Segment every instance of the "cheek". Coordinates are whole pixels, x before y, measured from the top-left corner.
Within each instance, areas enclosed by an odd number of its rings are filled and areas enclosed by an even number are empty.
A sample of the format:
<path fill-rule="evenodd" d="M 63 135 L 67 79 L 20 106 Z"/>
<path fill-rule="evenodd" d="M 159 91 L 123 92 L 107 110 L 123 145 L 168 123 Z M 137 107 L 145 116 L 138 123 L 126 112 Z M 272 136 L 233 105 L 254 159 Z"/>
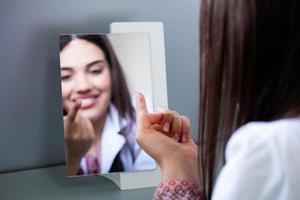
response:
<path fill-rule="evenodd" d="M 104 82 L 106 82 L 105 87 L 106 90 L 110 92 L 108 93 L 111 93 L 111 79 L 110 72 L 108 71 L 105 77 L 106 81 Z"/>
<path fill-rule="evenodd" d="M 109 71 L 107 71 L 109 70 L 105 71 L 99 76 L 100 77 L 96 79 L 96 77 L 94 80 L 94 84 L 97 85 L 98 88 L 103 91 L 111 93 L 111 80 Z"/>
<path fill-rule="evenodd" d="M 71 93 L 71 88 L 72 88 L 70 83 L 63 83 L 62 81 L 61 86 L 62 98 L 64 102 L 66 100 L 70 97 Z"/>

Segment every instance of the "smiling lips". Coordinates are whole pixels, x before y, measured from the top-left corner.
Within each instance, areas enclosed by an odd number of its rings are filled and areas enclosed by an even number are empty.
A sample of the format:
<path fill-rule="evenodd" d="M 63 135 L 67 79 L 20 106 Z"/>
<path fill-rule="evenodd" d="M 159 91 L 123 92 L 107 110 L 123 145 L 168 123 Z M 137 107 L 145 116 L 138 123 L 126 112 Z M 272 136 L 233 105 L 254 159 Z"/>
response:
<path fill-rule="evenodd" d="M 80 109 L 88 109 L 92 107 L 96 104 L 97 100 L 97 99 L 99 95 L 88 95 L 90 96 L 79 97 L 74 100 L 74 102 L 81 102 Z"/>

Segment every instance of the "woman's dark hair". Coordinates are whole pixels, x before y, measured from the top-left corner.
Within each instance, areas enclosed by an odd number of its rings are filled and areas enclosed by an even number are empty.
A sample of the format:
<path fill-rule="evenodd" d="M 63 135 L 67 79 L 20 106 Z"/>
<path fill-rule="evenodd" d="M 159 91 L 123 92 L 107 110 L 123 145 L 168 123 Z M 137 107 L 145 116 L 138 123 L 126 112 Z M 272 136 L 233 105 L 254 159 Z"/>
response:
<path fill-rule="evenodd" d="M 200 97 L 199 132 L 199 153 L 200 175 L 203 184 L 206 200 L 211 198 L 213 185 L 220 168 L 224 163 L 224 150 L 227 142 L 232 133 L 240 126 L 251 121 L 269 121 L 286 117 L 293 117 L 300 114 L 300 19 L 298 13 L 300 9 L 298 0 L 202 0 L 200 7 Z"/>
<path fill-rule="evenodd" d="M 82 39 L 92 43 L 99 47 L 104 53 L 109 66 L 110 74 L 112 82 L 111 87 L 112 93 L 111 102 L 114 104 L 118 111 L 120 119 L 123 118 L 130 119 L 135 122 L 135 111 L 132 105 L 129 91 L 127 86 L 125 77 L 122 70 L 121 66 L 106 35 L 88 34 L 90 35 L 60 35 L 60 51 L 62 51 L 72 40 L 77 39 Z"/>

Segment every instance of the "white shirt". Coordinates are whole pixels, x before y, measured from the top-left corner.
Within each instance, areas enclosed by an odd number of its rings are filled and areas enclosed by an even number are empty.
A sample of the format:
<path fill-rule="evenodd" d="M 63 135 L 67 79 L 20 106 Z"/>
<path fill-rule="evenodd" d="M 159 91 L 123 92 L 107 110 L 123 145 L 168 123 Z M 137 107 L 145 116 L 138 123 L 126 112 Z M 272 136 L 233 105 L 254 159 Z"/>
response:
<path fill-rule="evenodd" d="M 284 119 L 271 122 L 252 122 L 243 126 L 235 132 L 229 141 L 226 148 L 225 155 L 226 163 L 219 176 L 213 192 L 213 200 L 300 200 L 300 117 L 296 118 Z"/>

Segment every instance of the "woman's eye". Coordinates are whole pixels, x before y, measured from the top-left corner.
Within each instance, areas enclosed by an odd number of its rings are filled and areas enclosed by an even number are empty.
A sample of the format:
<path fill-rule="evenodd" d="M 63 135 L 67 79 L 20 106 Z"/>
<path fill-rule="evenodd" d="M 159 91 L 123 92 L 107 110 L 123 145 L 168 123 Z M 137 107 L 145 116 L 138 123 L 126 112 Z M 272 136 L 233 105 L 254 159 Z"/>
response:
<path fill-rule="evenodd" d="M 100 69 L 94 69 L 89 71 L 93 74 L 99 74 L 104 70 Z"/>
<path fill-rule="evenodd" d="M 69 80 L 71 77 L 71 75 L 63 75 L 65 76 L 61 76 L 61 80 L 64 81 L 65 80 Z"/>

